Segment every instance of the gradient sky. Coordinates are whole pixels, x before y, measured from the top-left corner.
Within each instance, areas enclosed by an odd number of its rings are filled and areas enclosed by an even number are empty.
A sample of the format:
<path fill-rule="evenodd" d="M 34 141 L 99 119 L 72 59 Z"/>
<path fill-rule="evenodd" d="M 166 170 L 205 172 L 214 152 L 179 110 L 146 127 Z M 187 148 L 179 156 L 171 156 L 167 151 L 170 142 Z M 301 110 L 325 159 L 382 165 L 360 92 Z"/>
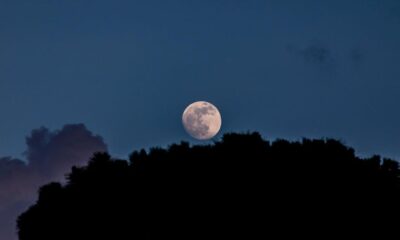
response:
<path fill-rule="evenodd" d="M 361 154 L 379 154 L 400 159 L 400 5 L 398 0 L 289 1 L 185 0 L 115 0 L 111 1 L 99 0 L 25 0 L 0 0 L 0 157 L 9 155 L 21 158 L 21 153 L 26 149 L 24 137 L 33 129 L 42 126 L 57 130 L 67 123 L 84 123 L 93 132 L 102 136 L 113 155 L 126 156 L 134 149 L 159 145 L 190 139 L 181 125 L 181 113 L 190 102 L 206 99 L 219 107 L 223 118 L 222 132 L 256 130 L 268 139 L 282 138 L 297 139 L 304 137 L 335 137 L 354 147 Z"/>

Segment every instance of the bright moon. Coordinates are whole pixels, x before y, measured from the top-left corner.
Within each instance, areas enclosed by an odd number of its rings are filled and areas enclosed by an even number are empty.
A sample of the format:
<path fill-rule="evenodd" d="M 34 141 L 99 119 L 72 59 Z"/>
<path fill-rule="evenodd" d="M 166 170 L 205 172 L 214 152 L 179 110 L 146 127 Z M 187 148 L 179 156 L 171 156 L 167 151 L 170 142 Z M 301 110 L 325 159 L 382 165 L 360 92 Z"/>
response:
<path fill-rule="evenodd" d="M 182 117 L 182 122 L 187 133 L 193 137 L 199 140 L 205 140 L 213 138 L 219 131 L 221 127 L 222 121 L 221 116 L 217 108 L 213 104 L 203 101 L 199 101 L 191 104 L 184 110 Z"/>

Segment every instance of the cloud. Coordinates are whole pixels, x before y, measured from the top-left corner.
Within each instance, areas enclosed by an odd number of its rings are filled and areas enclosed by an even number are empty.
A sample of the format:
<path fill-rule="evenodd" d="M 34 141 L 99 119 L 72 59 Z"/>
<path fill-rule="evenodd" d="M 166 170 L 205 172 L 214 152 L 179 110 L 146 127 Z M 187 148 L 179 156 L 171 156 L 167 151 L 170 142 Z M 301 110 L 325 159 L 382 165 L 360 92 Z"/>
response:
<path fill-rule="evenodd" d="M 365 53 L 362 49 L 358 48 L 353 48 L 352 50 L 351 48 L 350 55 L 350 59 L 353 63 L 354 64 L 361 64 L 365 59 Z"/>
<path fill-rule="evenodd" d="M 6 239 L 8 240 L 17 239 L 15 232 L 15 222 L 18 215 L 35 200 L 38 187 L 50 181 L 62 181 L 65 173 L 74 165 L 81 165 L 87 162 L 94 152 L 100 152 L 107 151 L 107 147 L 102 138 L 92 133 L 82 124 L 65 125 L 61 130 L 52 131 L 43 127 L 32 131 L 30 135 L 26 138 L 27 149 L 25 153 L 26 158 L 26 162 L 21 160 L 10 157 L 0 157 L 0 239 Z"/>
<path fill-rule="evenodd" d="M 15 159 L 11 157 L 3 157 L 1 158 L 0 159 L 0 181 L 5 178 L 7 178 L 11 176 L 15 173 L 15 170 L 18 170 L 26 168 L 26 164 L 22 161 L 18 159 Z"/>
<path fill-rule="evenodd" d="M 94 152 L 99 151 L 106 151 L 107 147 L 104 143 L 102 138 L 94 135 L 82 124 L 76 124 L 74 125 L 65 125 L 62 130 L 58 131 L 52 132 L 45 128 L 33 130 L 30 136 L 26 140 L 28 149 L 25 154 L 29 162 L 30 167 L 39 172 L 43 175 L 53 179 L 56 178 L 60 180 L 63 178 L 63 174 L 73 165 L 82 165 L 89 159 Z"/>
<path fill-rule="evenodd" d="M 302 58 L 307 62 L 320 65 L 332 64 L 334 62 L 334 58 L 330 49 L 322 44 L 312 44 L 303 48 L 299 48 L 291 45 L 287 46 L 287 49 L 289 52 L 301 57 Z"/>
<path fill-rule="evenodd" d="M 330 73 L 336 75 L 340 71 L 346 69 L 346 67 L 358 68 L 364 64 L 366 59 L 366 53 L 365 49 L 359 46 L 351 47 L 346 49 L 334 48 L 328 47 L 327 45 L 320 43 L 312 43 L 314 44 L 309 44 L 302 47 L 295 45 L 287 45 L 286 48 L 287 52 L 296 57 L 324 72 Z"/>

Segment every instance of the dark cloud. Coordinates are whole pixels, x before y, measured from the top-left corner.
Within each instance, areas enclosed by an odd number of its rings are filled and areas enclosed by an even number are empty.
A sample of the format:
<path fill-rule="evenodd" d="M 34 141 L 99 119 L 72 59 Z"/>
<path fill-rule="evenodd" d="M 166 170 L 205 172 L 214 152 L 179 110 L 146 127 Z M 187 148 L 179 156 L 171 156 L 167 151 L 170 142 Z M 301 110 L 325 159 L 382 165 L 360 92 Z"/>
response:
<path fill-rule="evenodd" d="M 361 50 L 363 49 L 357 48 L 353 48 L 350 52 L 350 57 L 351 61 L 355 64 L 359 64 L 363 62 L 365 58 L 365 52 Z"/>
<path fill-rule="evenodd" d="M 22 161 L 18 159 L 15 159 L 11 157 L 4 157 L 0 158 L 0 180 L 5 179 L 3 178 L 8 178 L 14 174 L 15 174 L 16 169 L 17 171 L 26 168 L 26 164 Z"/>
<path fill-rule="evenodd" d="M 332 64 L 334 61 L 333 54 L 332 56 L 332 51 L 327 47 L 322 44 L 313 44 L 303 48 L 299 48 L 291 45 L 287 46 L 287 49 L 289 52 L 301 57 L 307 62 L 321 65 Z"/>
<path fill-rule="evenodd" d="M 322 63 L 320 64 L 326 63 L 332 60 L 332 58 L 331 53 L 329 49 L 325 47 L 314 45 L 312 46 L 310 46 L 301 51 L 300 53 L 307 61 L 315 63 Z"/>
<path fill-rule="evenodd" d="M 299 47 L 295 45 L 287 45 L 286 50 L 291 54 L 301 59 L 307 63 L 317 66 L 321 70 L 326 71 L 331 73 L 335 73 L 341 69 L 349 63 L 350 63 L 352 67 L 357 67 L 363 64 L 366 58 L 366 54 L 364 49 L 358 46 L 352 48 L 340 50 L 328 47 L 323 44 L 319 43 L 317 44 L 311 44 L 304 47 Z"/>
<path fill-rule="evenodd" d="M 21 212 L 34 201 L 38 187 L 50 181 L 59 181 L 63 179 L 65 173 L 74 165 L 81 165 L 88 161 L 94 152 L 107 151 L 107 147 L 102 138 L 93 134 L 82 124 L 73 124 L 69 125 L 65 125 L 61 130 L 53 131 L 43 127 L 35 130 L 26 138 L 27 150 L 25 153 L 27 162 L 9 157 L 4 157 L 0 158 L 0 236 L 9 236 L 7 240 L 16 239 L 15 228 L 15 221 L 17 216 Z"/>
<path fill-rule="evenodd" d="M 93 135 L 83 124 L 76 124 L 63 126 L 63 130 L 52 132 L 45 128 L 42 128 L 32 131 L 31 136 L 27 137 L 26 141 L 28 149 L 25 153 L 29 162 L 30 166 L 48 177 L 60 179 L 68 168 L 74 165 L 80 165 L 86 162 L 95 151 L 106 151 L 106 146 L 101 137 Z"/>

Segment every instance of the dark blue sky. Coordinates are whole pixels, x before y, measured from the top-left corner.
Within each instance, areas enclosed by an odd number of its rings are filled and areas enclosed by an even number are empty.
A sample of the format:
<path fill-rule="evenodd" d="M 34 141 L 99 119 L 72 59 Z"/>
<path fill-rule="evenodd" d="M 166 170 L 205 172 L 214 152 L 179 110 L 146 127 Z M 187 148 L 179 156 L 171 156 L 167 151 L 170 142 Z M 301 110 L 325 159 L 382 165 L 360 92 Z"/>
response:
<path fill-rule="evenodd" d="M 191 101 L 207 100 L 219 107 L 223 118 L 222 132 L 258 130 L 268 139 L 281 138 L 298 139 L 302 137 L 332 137 L 341 139 L 364 154 L 379 153 L 386 156 L 400 158 L 400 4 L 399 0 L 311 1 L 243 1 L 225 0 L 178 1 L 152 0 L 133 1 L 75 0 L 63 1 L 55 0 L 39 1 L 0 0 L 0 156 L 11 155 L 18 157 L 25 148 L 24 138 L 32 129 L 42 126 L 57 129 L 68 123 L 85 123 L 90 130 L 103 136 L 113 154 L 124 157 L 135 148 L 163 145 L 182 140 L 191 140 L 181 126 L 181 113 Z"/>

